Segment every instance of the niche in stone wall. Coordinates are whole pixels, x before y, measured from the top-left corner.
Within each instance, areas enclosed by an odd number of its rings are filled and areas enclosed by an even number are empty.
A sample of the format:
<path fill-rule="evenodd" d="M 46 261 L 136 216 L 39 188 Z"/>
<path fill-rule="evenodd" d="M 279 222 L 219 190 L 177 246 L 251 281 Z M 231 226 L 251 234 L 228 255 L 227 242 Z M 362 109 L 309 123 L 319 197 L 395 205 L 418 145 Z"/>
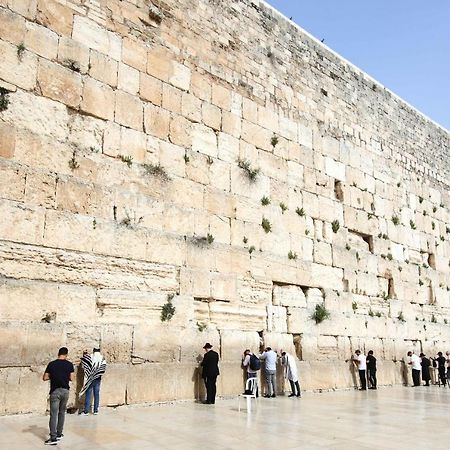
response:
<path fill-rule="evenodd" d="M 357 244 L 356 246 L 359 248 L 363 248 L 367 250 L 372 253 L 374 253 L 373 236 L 368 234 L 363 233 L 353 230 L 349 230 L 349 237 L 352 242 Z"/>
<path fill-rule="evenodd" d="M 428 264 L 431 268 L 436 269 L 436 257 L 434 253 L 430 253 L 429 255 L 428 253 L 428 259 L 427 257 Z"/>
<path fill-rule="evenodd" d="M 301 361 L 303 360 L 302 341 L 302 334 L 298 334 L 294 333 L 293 335 L 292 333 L 293 338 L 293 342 L 297 358 Z"/>
<path fill-rule="evenodd" d="M 343 186 L 342 182 L 338 180 L 335 180 L 334 187 L 335 198 L 338 200 L 342 202 L 344 201 L 344 197 Z"/>

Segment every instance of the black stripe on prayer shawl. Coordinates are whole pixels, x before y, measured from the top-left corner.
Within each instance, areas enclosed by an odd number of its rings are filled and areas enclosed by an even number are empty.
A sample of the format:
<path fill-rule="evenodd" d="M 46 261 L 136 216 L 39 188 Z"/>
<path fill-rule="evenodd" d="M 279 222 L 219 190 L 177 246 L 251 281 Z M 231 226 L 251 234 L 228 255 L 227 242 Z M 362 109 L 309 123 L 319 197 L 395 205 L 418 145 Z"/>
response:
<path fill-rule="evenodd" d="M 91 385 L 93 381 L 101 377 L 105 373 L 106 369 L 106 360 L 102 359 L 101 363 L 94 363 L 92 360 L 91 355 L 84 355 L 81 359 L 81 365 L 84 371 L 84 384 L 78 396 L 81 397 Z"/>

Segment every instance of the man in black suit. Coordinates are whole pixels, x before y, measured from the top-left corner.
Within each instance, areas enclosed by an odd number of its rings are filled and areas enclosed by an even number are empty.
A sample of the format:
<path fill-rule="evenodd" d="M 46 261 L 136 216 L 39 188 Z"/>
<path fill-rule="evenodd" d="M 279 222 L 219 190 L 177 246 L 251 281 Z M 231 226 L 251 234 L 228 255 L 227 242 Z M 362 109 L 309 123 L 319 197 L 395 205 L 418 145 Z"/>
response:
<path fill-rule="evenodd" d="M 201 363 L 202 369 L 202 377 L 205 383 L 207 394 L 206 404 L 215 404 L 216 388 L 216 380 L 219 373 L 218 363 L 219 361 L 219 357 L 218 353 L 212 350 L 212 345 L 207 342 L 203 348 L 205 350 L 205 354 Z"/>

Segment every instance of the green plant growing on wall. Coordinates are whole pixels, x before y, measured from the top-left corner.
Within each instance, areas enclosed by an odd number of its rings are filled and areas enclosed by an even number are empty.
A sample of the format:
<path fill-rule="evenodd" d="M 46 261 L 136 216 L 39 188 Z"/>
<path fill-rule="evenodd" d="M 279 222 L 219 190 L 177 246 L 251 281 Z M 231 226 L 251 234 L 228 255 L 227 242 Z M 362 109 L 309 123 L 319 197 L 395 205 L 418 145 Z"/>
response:
<path fill-rule="evenodd" d="M 132 166 L 133 162 L 133 160 L 132 156 L 128 155 L 118 155 L 118 158 L 130 168 Z"/>
<path fill-rule="evenodd" d="M 305 229 L 305 235 L 309 236 L 308 235 L 310 234 L 310 230 L 309 229 Z"/>
<path fill-rule="evenodd" d="M 415 222 L 412 220 L 410 220 L 410 225 L 411 229 L 414 229 L 415 231 L 416 227 Z"/>
<path fill-rule="evenodd" d="M 209 233 L 205 236 L 194 236 L 192 240 L 194 244 L 201 247 L 207 245 L 211 245 L 214 241 L 214 236 L 211 234 Z"/>
<path fill-rule="evenodd" d="M 264 206 L 266 206 L 270 204 L 270 198 L 266 196 L 263 196 L 261 199 L 261 204 Z"/>
<path fill-rule="evenodd" d="M 166 182 L 170 180 L 170 178 L 166 171 L 164 167 L 159 164 L 153 164 L 149 163 L 143 165 L 146 174 L 157 178 L 164 182 Z"/>
<path fill-rule="evenodd" d="M 9 105 L 9 91 L 1 87 L 0 88 L 0 112 L 7 110 L 7 109 Z"/>
<path fill-rule="evenodd" d="M 423 216 L 427 216 L 427 211 L 425 210 L 423 210 Z"/>
<path fill-rule="evenodd" d="M 382 237 L 384 240 L 388 240 L 388 235 L 387 234 L 383 234 Z"/>
<path fill-rule="evenodd" d="M 207 164 L 211 166 L 214 162 L 213 158 L 212 157 L 208 155 L 206 159 L 207 163 Z"/>
<path fill-rule="evenodd" d="M 95 218 L 94 217 L 93 221 L 92 225 L 93 223 L 93 229 L 95 230 L 97 226 L 97 222 Z"/>
<path fill-rule="evenodd" d="M 431 222 L 432 230 L 435 230 L 435 222 L 433 221 Z"/>
<path fill-rule="evenodd" d="M 403 322 L 407 321 L 405 319 L 402 311 L 400 311 L 397 318 L 398 318 L 399 321 Z"/>
<path fill-rule="evenodd" d="M 207 328 L 207 324 L 202 322 L 199 322 L 197 321 L 196 325 L 199 332 L 202 332 L 206 330 Z"/>
<path fill-rule="evenodd" d="M 176 311 L 176 308 L 175 308 L 172 303 L 173 295 L 173 294 L 169 295 L 167 301 L 162 307 L 161 314 L 160 318 L 162 323 L 163 322 L 170 321 L 174 315 Z"/>
<path fill-rule="evenodd" d="M 437 319 L 433 313 L 431 317 L 431 322 L 433 323 L 437 323 Z"/>
<path fill-rule="evenodd" d="M 376 317 L 381 317 L 382 315 L 380 311 L 379 311 L 375 313 Z"/>
<path fill-rule="evenodd" d="M 352 309 L 354 312 L 358 309 L 358 305 L 356 301 L 353 301 L 352 304 Z"/>
<path fill-rule="evenodd" d="M 345 247 L 347 251 L 350 251 L 351 249 L 350 245 L 349 245 L 347 242 Z"/>
<path fill-rule="evenodd" d="M 399 225 L 400 221 L 399 217 L 395 215 L 391 217 L 391 219 L 393 223 L 395 226 Z"/>
<path fill-rule="evenodd" d="M 238 162 L 238 167 L 242 169 L 246 174 L 250 182 L 254 183 L 257 179 L 260 172 L 260 168 L 252 168 L 251 165 L 250 161 L 249 161 L 245 159 L 240 159 L 239 157 Z"/>
<path fill-rule="evenodd" d="M 297 253 L 295 253 L 291 251 L 289 251 L 288 255 L 288 259 L 292 260 L 296 260 L 298 256 Z"/>
<path fill-rule="evenodd" d="M 250 255 L 255 251 L 255 246 L 251 245 L 253 246 L 250 246 L 248 250 Z"/>
<path fill-rule="evenodd" d="M 310 318 L 314 320 L 317 325 L 325 320 L 330 318 L 330 313 L 326 308 L 324 304 L 323 303 L 321 304 L 317 304 L 313 313 Z"/>
<path fill-rule="evenodd" d="M 445 239 L 445 238 L 442 234 L 440 237 L 441 242 L 442 241 L 446 240 Z"/>
<path fill-rule="evenodd" d="M 419 196 L 419 203 L 422 204 L 424 199 L 423 198 L 422 196 Z"/>
<path fill-rule="evenodd" d="M 374 317 L 375 314 L 374 313 L 372 310 L 373 309 L 369 309 L 368 315 L 371 317 Z"/>
<path fill-rule="evenodd" d="M 390 253 L 387 254 L 387 259 L 391 261 L 393 258 L 392 254 Z"/>
<path fill-rule="evenodd" d="M 444 324 L 448 324 L 448 321 L 445 317 L 444 322 Z"/>
<path fill-rule="evenodd" d="M 340 224 L 338 220 L 334 220 L 331 224 L 332 227 L 332 231 L 335 233 L 337 233 L 340 227 Z"/>
<path fill-rule="evenodd" d="M 433 206 L 433 212 L 434 214 L 437 210 L 437 207 L 435 206 Z"/>
<path fill-rule="evenodd" d="M 272 231 L 272 227 L 270 221 L 267 219 L 263 217 L 261 225 L 265 232 L 268 233 Z"/>
<path fill-rule="evenodd" d="M 76 158 L 76 151 L 73 151 L 72 158 L 70 159 L 68 163 L 69 167 L 72 171 L 77 169 L 80 166 Z"/>
<path fill-rule="evenodd" d="M 243 238 L 243 242 L 245 245 L 248 241 L 248 239 L 245 235 Z"/>
<path fill-rule="evenodd" d="M 271 143 L 272 147 L 276 147 L 277 143 L 278 145 L 279 140 L 278 136 L 277 136 L 274 134 L 271 138 Z"/>
<path fill-rule="evenodd" d="M 23 56 L 26 49 L 26 48 L 23 42 L 21 42 L 21 43 L 17 45 L 17 56 L 20 62 L 21 61 L 23 60 Z"/>
<path fill-rule="evenodd" d="M 186 153 L 183 157 L 184 160 L 187 165 L 190 161 L 190 158 Z"/>
<path fill-rule="evenodd" d="M 397 187 L 400 187 L 401 186 L 401 182 L 398 182 L 397 185 Z"/>
<path fill-rule="evenodd" d="M 423 282 L 420 278 L 419 280 L 419 286 L 423 286 L 424 283 Z"/>
<path fill-rule="evenodd" d="M 282 202 L 281 201 L 279 205 L 282 211 L 282 214 L 284 214 L 284 212 L 289 208 L 285 205 L 286 204 Z"/>
<path fill-rule="evenodd" d="M 301 217 L 305 216 L 305 213 L 304 208 L 298 208 L 297 206 L 296 211 L 296 213 Z"/>

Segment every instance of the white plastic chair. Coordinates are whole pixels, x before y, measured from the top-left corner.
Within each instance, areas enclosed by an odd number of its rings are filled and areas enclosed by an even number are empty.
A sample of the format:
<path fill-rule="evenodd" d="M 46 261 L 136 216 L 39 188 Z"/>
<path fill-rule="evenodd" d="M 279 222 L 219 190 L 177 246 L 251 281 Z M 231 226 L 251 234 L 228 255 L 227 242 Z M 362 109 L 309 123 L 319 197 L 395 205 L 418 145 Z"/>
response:
<path fill-rule="evenodd" d="M 255 399 L 255 405 L 256 407 L 257 403 L 258 381 L 256 377 L 252 377 L 247 379 L 245 387 L 245 392 L 252 392 L 248 394 L 242 394 L 238 395 L 238 410 L 240 413 L 240 398 L 242 397 L 246 399 L 247 407 L 247 412 L 251 414 L 251 399 Z"/>

